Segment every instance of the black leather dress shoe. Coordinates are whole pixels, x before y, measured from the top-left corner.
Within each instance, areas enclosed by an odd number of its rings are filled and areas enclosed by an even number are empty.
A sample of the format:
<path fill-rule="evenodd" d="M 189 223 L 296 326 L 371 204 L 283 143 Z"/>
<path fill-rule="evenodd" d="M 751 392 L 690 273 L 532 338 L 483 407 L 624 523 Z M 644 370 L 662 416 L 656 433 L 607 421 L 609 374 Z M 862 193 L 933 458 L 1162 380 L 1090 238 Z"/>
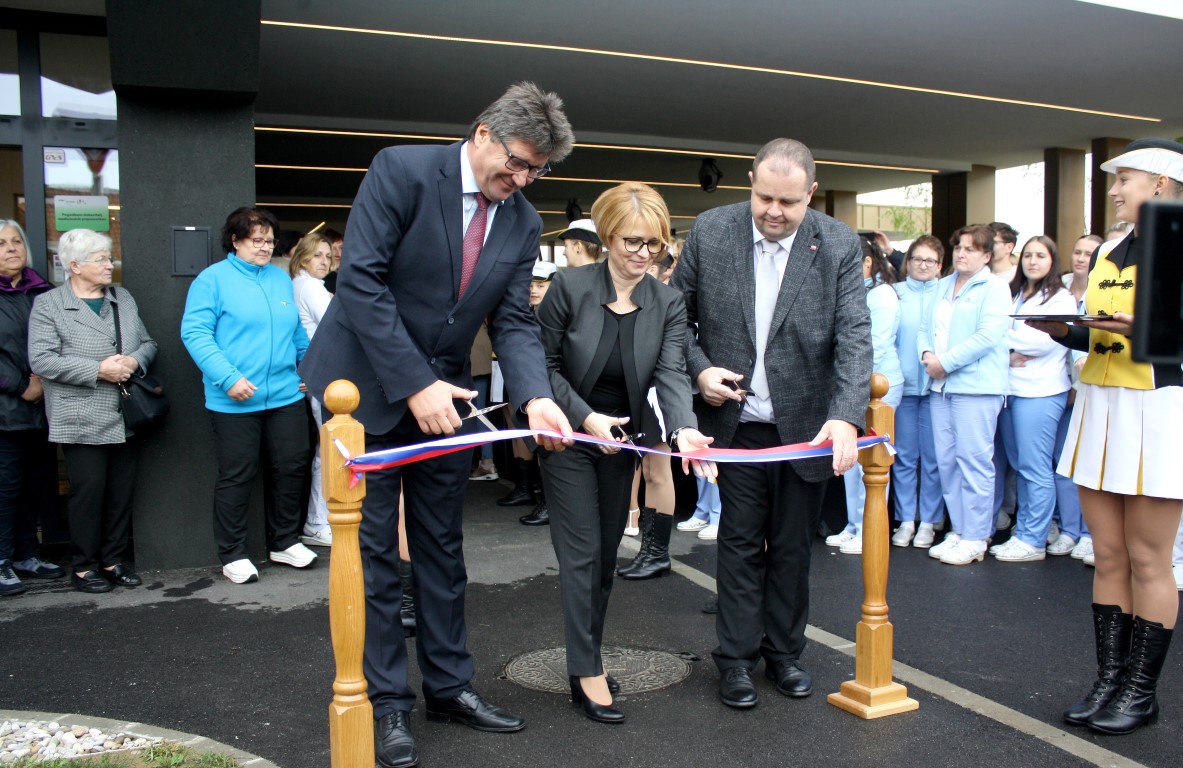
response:
<path fill-rule="evenodd" d="M 409 727 L 409 712 L 397 711 L 379 718 L 375 723 L 375 753 L 376 763 L 379 768 L 412 768 L 418 764 L 418 755 L 414 740 Z"/>
<path fill-rule="evenodd" d="M 531 526 L 550 525 L 548 507 L 542 504 L 537 504 L 530 514 L 519 517 L 520 524 Z"/>
<path fill-rule="evenodd" d="M 92 594 L 96 594 L 108 592 L 114 588 L 112 584 L 95 570 L 88 570 L 80 576 L 75 572 L 71 572 L 71 582 L 75 589 L 81 592 Z"/>
<path fill-rule="evenodd" d="M 770 665 L 766 664 L 765 675 L 776 684 L 777 691 L 788 697 L 801 698 L 809 696 L 812 692 L 812 684 L 811 677 L 808 672 L 804 670 L 796 660 L 783 660 Z"/>
<path fill-rule="evenodd" d="M 426 719 L 430 721 L 443 722 L 456 721 L 479 731 L 505 733 L 520 731 L 526 726 L 524 719 L 510 714 L 483 699 L 477 692 L 470 688 L 463 691 L 457 696 L 447 700 L 437 700 L 429 699 L 425 700 Z"/>
<path fill-rule="evenodd" d="M 104 569 L 100 569 L 100 574 L 114 586 L 134 587 L 142 585 L 142 578 L 129 566 L 121 564 L 110 570 Z"/>
<path fill-rule="evenodd" d="M 719 686 L 720 697 L 725 705 L 735 708 L 744 709 L 754 707 L 758 701 L 758 695 L 749 669 L 742 667 L 733 667 L 722 671 Z"/>
<path fill-rule="evenodd" d="M 708 599 L 701 608 L 702 613 L 711 615 L 718 614 L 718 600 L 717 595 Z"/>

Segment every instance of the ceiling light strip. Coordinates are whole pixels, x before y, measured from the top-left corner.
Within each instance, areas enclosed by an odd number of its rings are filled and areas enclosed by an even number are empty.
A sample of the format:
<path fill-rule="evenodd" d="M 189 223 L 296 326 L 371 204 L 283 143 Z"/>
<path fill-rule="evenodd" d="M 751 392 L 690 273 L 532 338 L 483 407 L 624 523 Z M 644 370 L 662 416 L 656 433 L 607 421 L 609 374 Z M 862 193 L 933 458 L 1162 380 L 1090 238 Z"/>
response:
<path fill-rule="evenodd" d="M 254 204 L 260 207 L 283 207 L 306 208 L 348 209 L 352 207 L 352 204 L 307 203 L 279 202 L 265 202 L 259 201 Z"/>
<path fill-rule="evenodd" d="M 1155 123 L 1162 121 L 1158 118 L 1016 99 L 975 94 L 939 89 L 791 70 L 664 56 L 570 46 L 509 41 L 442 35 L 270 20 L 262 20 L 261 25 L 315 30 L 345 32 L 403 38 L 555 51 L 716 68 L 802 78 L 982 101 L 1019 106 L 1040 108 Z"/>
<path fill-rule="evenodd" d="M 653 186 L 660 186 L 694 188 L 701 187 L 696 183 L 667 182 L 640 180 L 607 179 L 552 176 L 541 177 L 541 181 L 560 181 L 605 184 L 641 183 Z M 295 165 L 265 164 L 255 164 L 255 168 L 277 170 L 320 171 L 365 173 L 366 168 Z M 747 191 L 749 187 L 743 186 L 735 186 L 719 185 L 717 189 L 725 189 Z"/>

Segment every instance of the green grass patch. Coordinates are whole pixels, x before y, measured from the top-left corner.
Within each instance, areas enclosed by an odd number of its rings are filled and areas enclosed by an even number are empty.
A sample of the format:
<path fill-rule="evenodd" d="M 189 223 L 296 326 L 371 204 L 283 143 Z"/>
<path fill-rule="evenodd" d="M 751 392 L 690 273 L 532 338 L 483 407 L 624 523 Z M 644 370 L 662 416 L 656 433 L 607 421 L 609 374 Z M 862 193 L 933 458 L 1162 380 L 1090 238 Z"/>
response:
<path fill-rule="evenodd" d="M 11 768 L 240 768 L 239 762 L 231 757 L 213 752 L 199 752 L 176 743 L 165 742 L 131 752 L 96 755 L 92 757 L 36 761 L 30 758 L 24 758 L 10 764 Z"/>

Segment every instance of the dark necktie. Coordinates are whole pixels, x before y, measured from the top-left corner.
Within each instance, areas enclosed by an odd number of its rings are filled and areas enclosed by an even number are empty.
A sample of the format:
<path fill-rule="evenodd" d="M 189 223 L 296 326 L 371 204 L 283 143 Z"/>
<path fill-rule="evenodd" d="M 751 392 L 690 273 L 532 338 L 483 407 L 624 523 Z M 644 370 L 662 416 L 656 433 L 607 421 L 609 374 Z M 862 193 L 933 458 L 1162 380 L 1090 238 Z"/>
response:
<path fill-rule="evenodd" d="M 465 234 L 462 249 L 462 268 L 461 279 L 458 297 L 463 295 L 471 279 L 481 251 L 485 234 L 487 219 L 488 200 L 479 190 L 475 195 L 477 206 Z"/>

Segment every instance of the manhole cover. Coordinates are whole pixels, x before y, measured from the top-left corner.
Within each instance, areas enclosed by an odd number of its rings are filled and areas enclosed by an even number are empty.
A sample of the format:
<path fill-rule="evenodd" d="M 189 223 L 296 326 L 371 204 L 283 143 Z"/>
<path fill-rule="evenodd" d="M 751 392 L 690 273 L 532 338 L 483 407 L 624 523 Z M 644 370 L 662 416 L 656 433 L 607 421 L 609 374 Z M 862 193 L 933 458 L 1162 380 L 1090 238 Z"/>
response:
<path fill-rule="evenodd" d="M 641 693 L 661 689 L 680 682 L 688 677 L 691 671 L 690 663 L 677 655 L 658 650 L 604 645 L 601 650 L 605 670 L 616 678 L 621 686 L 621 694 Z M 567 671 L 565 647 L 557 647 L 527 652 L 511 659 L 505 666 L 506 678 L 528 689 L 556 693 L 569 693 L 570 689 Z"/>

